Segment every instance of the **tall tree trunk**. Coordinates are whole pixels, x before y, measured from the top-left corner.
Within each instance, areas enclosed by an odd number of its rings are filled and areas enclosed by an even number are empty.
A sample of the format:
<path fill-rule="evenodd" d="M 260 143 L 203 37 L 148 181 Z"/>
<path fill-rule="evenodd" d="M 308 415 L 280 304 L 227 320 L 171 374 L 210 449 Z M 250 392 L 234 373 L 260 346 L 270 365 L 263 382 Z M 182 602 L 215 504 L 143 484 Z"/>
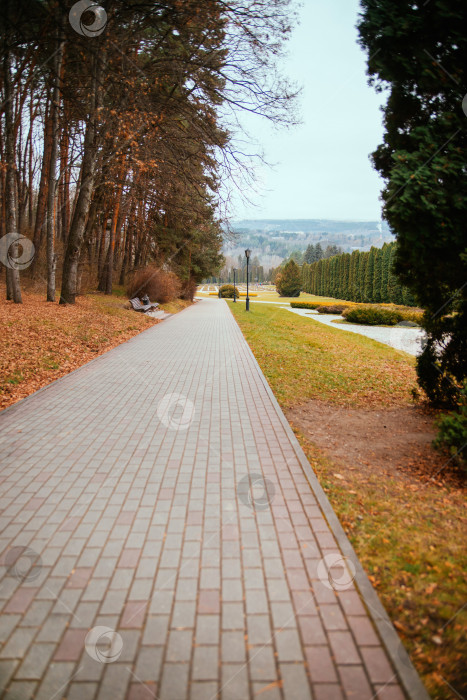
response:
<path fill-rule="evenodd" d="M 36 255 L 33 264 L 33 272 L 36 266 L 43 237 L 43 230 L 46 213 L 47 195 L 47 186 L 49 179 L 50 155 L 51 148 L 52 126 L 50 111 L 51 107 L 47 98 L 45 118 L 44 137 L 42 165 L 38 196 L 36 210 L 36 215 L 34 227 L 33 242 L 35 247 Z"/>
<path fill-rule="evenodd" d="M 54 57 L 53 70 L 53 85 L 51 99 L 51 142 L 47 207 L 47 301 L 51 302 L 55 302 L 55 277 L 56 265 L 55 242 L 55 208 L 56 182 L 57 150 L 58 152 L 59 126 L 60 88 L 61 64 L 63 55 L 64 41 L 59 32 L 57 38 L 58 50 Z"/>
<path fill-rule="evenodd" d="M 126 226 L 123 233 L 124 239 L 124 253 L 121 266 L 119 280 L 119 285 L 123 286 L 125 283 L 125 279 L 126 271 L 128 264 L 129 249 L 130 239 L 129 230 Z"/>
<path fill-rule="evenodd" d="M 120 272 L 119 285 L 125 285 L 125 280 L 126 272 L 131 262 L 131 248 L 132 232 L 133 220 L 136 208 L 136 199 L 130 195 L 131 199 L 131 203 L 129 209 L 129 213 L 127 221 L 128 222 L 125 228 L 124 243 L 124 252 L 122 264 Z"/>
<path fill-rule="evenodd" d="M 6 206 L 6 183 L 5 170 L 3 167 L 0 171 L 0 192 L 1 202 L 2 206 L 0 212 L 0 237 L 3 237 L 6 233 L 6 222 L 5 218 Z M 3 132 L 3 131 L 4 130 L 0 129 L 0 158 L 3 163 L 5 160 Z"/>
<path fill-rule="evenodd" d="M 33 126 L 35 118 L 33 107 L 33 93 L 31 89 L 30 102 L 30 112 L 29 117 L 30 121 L 29 144 L 28 179 L 28 188 L 29 192 L 28 207 L 28 220 L 29 236 L 31 234 L 33 223 Z"/>
<path fill-rule="evenodd" d="M 5 45 L 7 41 L 5 37 L 4 57 L 3 62 L 4 72 L 3 79 L 5 100 L 4 104 L 5 118 L 5 151 L 7 168 L 5 182 L 5 218 L 7 234 L 17 234 L 17 207 L 16 184 L 15 131 L 14 127 L 11 76 L 11 60 L 9 48 Z M 19 272 L 18 268 L 13 264 L 18 252 L 18 244 L 12 241 L 7 253 L 11 253 L 12 264 L 6 264 L 7 286 L 7 299 L 9 291 L 12 300 L 16 303 L 22 303 Z"/>
<path fill-rule="evenodd" d="M 70 303 L 74 305 L 77 292 L 79 257 L 91 201 L 95 178 L 95 173 L 98 153 L 97 134 L 97 123 L 99 110 L 102 102 L 102 85 L 104 74 L 104 58 L 98 50 L 100 45 L 95 45 L 95 65 L 93 83 L 92 97 L 86 129 L 80 177 L 81 181 L 67 243 L 63 266 L 60 304 Z"/>
<path fill-rule="evenodd" d="M 123 156 L 119 172 L 118 183 L 111 224 L 108 251 L 106 258 L 106 263 L 104 267 L 104 290 L 105 294 L 112 295 L 112 287 L 114 260 L 114 253 L 117 225 L 119 218 L 119 212 L 122 195 L 125 166 L 125 160 Z"/>
<path fill-rule="evenodd" d="M 61 193 L 60 201 L 61 231 L 61 240 L 66 243 L 70 220 L 70 195 L 69 191 L 70 181 L 70 173 L 68 163 L 69 140 L 67 131 L 69 122 L 66 103 L 64 109 L 64 128 L 61 135 L 60 156 L 61 185 L 60 189 Z"/>

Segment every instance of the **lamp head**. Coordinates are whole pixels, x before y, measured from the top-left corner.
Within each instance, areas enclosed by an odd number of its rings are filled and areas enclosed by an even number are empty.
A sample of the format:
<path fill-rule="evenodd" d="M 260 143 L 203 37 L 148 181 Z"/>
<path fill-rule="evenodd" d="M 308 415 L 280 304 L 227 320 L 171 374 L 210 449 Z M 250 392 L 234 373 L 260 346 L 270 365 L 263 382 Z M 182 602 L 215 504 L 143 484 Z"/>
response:
<path fill-rule="evenodd" d="M 248 260 L 250 257 L 251 251 L 250 249 L 246 249 L 245 251 L 245 255 Z"/>

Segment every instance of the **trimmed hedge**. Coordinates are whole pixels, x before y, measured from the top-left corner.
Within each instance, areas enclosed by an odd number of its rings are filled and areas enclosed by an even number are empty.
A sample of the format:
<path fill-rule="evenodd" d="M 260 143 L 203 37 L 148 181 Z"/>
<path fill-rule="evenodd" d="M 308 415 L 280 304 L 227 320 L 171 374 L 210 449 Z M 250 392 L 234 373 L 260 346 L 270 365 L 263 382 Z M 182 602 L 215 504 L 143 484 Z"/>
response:
<path fill-rule="evenodd" d="M 319 302 L 290 302 L 290 307 L 294 308 L 315 309 L 321 305 Z"/>
<path fill-rule="evenodd" d="M 323 314 L 335 314 L 339 315 L 343 313 L 344 309 L 345 310 L 351 307 L 348 305 L 341 305 L 335 304 L 337 305 L 322 305 L 317 308 L 318 313 Z"/>
<path fill-rule="evenodd" d="M 344 318 L 349 322 L 370 325 L 395 325 L 402 320 L 402 315 L 397 311 L 370 306 L 360 306 L 345 310 L 343 313 Z"/>

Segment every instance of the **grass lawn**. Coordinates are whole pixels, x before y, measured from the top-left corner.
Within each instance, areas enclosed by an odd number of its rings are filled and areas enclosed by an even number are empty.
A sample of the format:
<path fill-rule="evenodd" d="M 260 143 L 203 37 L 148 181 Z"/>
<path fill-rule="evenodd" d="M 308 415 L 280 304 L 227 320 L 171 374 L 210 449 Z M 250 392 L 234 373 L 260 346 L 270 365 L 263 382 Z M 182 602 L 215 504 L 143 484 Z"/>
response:
<path fill-rule="evenodd" d="M 250 285 L 249 291 L 258 295 L 252 299 L 256 301 L 280 302 L 287 306 L 292 301 L 318 301 L 322 303 L 347 303 L 340 300 L 328 297 L 321 297 L 302 292 L 301 293 L 299 298 L 295 297 L 281 297 L 274 288 L 268 289 L 260 288 L 256 289 Z M 208 291 L 201 292 L 198 290 L 202 288 L 201 285 L 196 293 L 196 296 L 203 297 L 209 297 L 210 295 Z M 236 284 L 240 291 L 246 290 L 246 285 L 242 285 Z M 204 289 L 207 290 L 208 285 L 204 285 Z M 240 301 L 244 301 L 243 297 Z M 213 285 L 210 286 L 213 290 Z"/>
<path fill-rule="evenodd" d="M 465 499 L 461 488 L 422 481 L 418 478 L 371 468 L 362 469 L 358 464 L 336 465 L 298 432 L 298 438 L 362 563 L 399 633 L 432 698 L 443 699 L 465 696 L 467 688 L 465 669 L 467 608 L 466 604 Z M 371 406 L 375 410 L 406 405 L 411 401 L 411 390 L 415 383 L 414 359 L 362 336 L 347 334 L 300 317 L 277 307 L 259 305 L 246 314 L 244 305 L 230 303 L 230 307 L 282 407 L 286 409 L 311 398 L 338 405 Z"/>
<path fill-rule="evenodd" d="M 249 314 L 245 310 L 245 304 L 241 302 L 234 304 L 228 301 L 274 392 L 283 407 L 295 405 L 298 395 L 302 402 L 312 398 L 321 399 L 343 405 L 383 405 L 388 406 L 411 403 L 411 389 L 416 386 L 415 359 L 363 336 L 346 333 L 292 313 L 279 307 L 251 304 Z"/>

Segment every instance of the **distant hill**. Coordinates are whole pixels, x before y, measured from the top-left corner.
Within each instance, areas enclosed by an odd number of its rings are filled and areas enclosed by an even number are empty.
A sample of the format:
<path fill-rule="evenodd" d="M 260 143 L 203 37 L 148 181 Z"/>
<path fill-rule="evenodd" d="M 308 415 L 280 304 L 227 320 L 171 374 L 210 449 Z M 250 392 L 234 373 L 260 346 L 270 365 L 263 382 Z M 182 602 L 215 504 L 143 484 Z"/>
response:
<path fill-rule="evenodd" d="M 380 247 L 386 242 L 392 242 L 394 238 L 386 222 L 366 221 L 307 219 L 289 219 L 282 220 L 267 219 L 263 220 L 244 220 L 232 222 L 231 226 L 234 233 L 232 240 L 226 240 L 223 249 L 224 255 L 234 258 L 244 255 L 244 251 L 248 246 L 252 251 L 252 255 L 257 256 L 265 267 L 277 265 L 294 251 L 304 251 L 310 243 L 315 245 L 319 242 L 324 249 L 327 245 L 340 246 L 344 252 L 350 252 L 355 249 L 369 250 L 371 246 Z"/>

